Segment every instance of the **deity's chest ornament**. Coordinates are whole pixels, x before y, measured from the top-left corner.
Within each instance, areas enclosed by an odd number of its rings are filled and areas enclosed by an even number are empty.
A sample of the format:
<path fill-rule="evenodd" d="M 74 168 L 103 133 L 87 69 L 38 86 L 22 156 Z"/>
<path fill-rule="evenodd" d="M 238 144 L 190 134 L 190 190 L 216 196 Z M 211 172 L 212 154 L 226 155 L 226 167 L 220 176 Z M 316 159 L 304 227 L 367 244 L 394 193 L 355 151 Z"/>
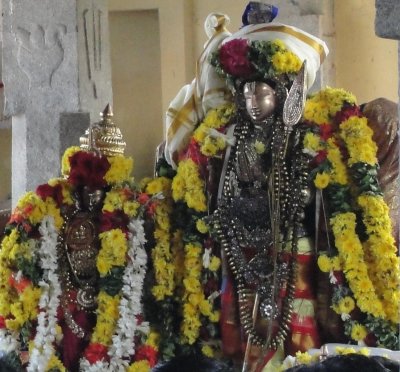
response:
<path fill-rule="evenodd" d="M 218 207 L 210 219 L 214 224 L 217 239 L 220 241 L 236 283 L 239 299 L 239 312 L 242 325 L 249 338 L 251 343 L 276 348 L 288 334 L 295 289 L 297 242 L 304 233 L 302 222 L 308 186 L 308 156 L 302 152 L 302 144 L 305 131 L 301 128 L 292 129 L 285 125 L 281 117 L 272 116 L 263 123 L 264 128 L 257 127 L 252 123 L 239 120 L 233 132 L 237 142 L 227 152 L 228 159 L 223 180 L 220 185 L 220 196 L 218 202 Z M 259 154 L 254 149 L 254 141 L 260 141 L 266 149 L 265 153 Z M 271 328 L 273 322 L 279 323 L 279 329 L 273 336 L 265 328 Z M 286 297 L 279 300 L 279 292 L 280 288 L 286 288 Z M 256 325 L 256 317 L 260 325 Z"/>

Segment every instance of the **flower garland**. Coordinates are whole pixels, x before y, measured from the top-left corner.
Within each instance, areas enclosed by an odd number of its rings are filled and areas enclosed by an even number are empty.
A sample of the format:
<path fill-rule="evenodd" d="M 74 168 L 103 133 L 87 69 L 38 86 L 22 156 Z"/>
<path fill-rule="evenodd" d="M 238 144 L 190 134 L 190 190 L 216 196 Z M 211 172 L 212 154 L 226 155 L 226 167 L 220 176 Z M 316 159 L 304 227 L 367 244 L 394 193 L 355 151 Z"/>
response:
<path fill-rule="evenodd" d="M 234 39 L 222 44 L 218 51 L 213 54 L 210 61 L 219 75 L 231 82 L 237 79 L 257 80 L 285 78 L 293 81 L 295 74 L 301 69 L 301 62 L 297 55 L 287 49 L 286 45 L 282 40 L 278 39 L 271 41 L 256 40 L 252 41 L 244 39 Z"/>
<path fill-rule="evenodd" d="M 207 157 L 213 157 L 225 149 L 227 144 L 233 144 L 231 139 L 226 135 L 221 132 L 234 114 L 235 107 L 231 104 L 226 104 L 214 109 L 209 110 L 203 121 L 200 124 L 194 132 L 193 137 L 194 139 L 200 147 L 200 152 Z"/>
<path fill-rule="evenodd" d="M 387 206 L 382 197 L 377 178 L 377 147 L 372 138 L 372 130 L 356 105 L 354 96 L 343 90 L 327 88 L 307 101 L 304 118 L 312 125 L 311 130 L 304 138 L 305 151 L 313 155 L 316 166 L 314 173 L 314 182 L 316 187 L 329 196 L 324 201 L 329 202 L 330 222 L 338 255 L 329 257 L 325 255 L 319 256 L 318 263 L 321 270 L 330 273 L 331 281 L 334 285 L 333 308 L 344 319 L 346 332 L 354 341 L 363 341 L 371 332 L 378 340 L 378 344 L 394 348 L 398 345 L 394 325 L 399 323 L 398 312 L 399 301 L 398 287 L 400 282 L 399 267 L 394 240 L 391 234 L 391 225 Z M 367 316 L 358 321 L 352 317 L 356 305 Z M 362 216 L 364 234 L 368 239 L 360 239 L 359 232 L 358 213 Z M 340 271 L 342 270 L 348 284 L 343 283 Z"/>
<path fill-rule="evenodd" d="M 156 228 L 155 234 L 156 244 L 152 254 L 154 273 L 154 283 L 151 291 L 156 301 L 157 305 L 161 307 L 163 316 L 155 321 L 160 338 L 158 347 L 162 359 L 168 359 L 179 353 L 185 353 L 186 347 L 212 357 L 218 347 L 215 342 L 219 317 L 218 303 L 216 299 L 219 295 L 218 271 L 221 264 L 220 258 L 214 252 L 212 243 L 208 236 L 208 228 L 203 219 L 206 215 L 208 204 L 206 191 L 207 165 L 210 158 L 220 158 L 227 145 L 232 143 L 232 139 L 225 134 L 225 129 L 235 111 L 235 105 L 226 104 L 209 110 L 203 120 L 195 130 L 188 146 L 180 155 L 180 160 L 176 174 L 172 174 L 172 181 L 165 190 L 166 181 L 164 177 L 159 177 L 149 183 L 146 190 L 149 194 L 162 191 L 166 198 L 156 210 L 155 216 Z M 181 309 L 180 313 L 175 312 L 177 308 Z M 179 323 L 179 327 L 173 326 Z"/>
<path fill-rule="evenodd" d="M 2 347 L 9 355 L 19 352 L 18 337 L 23 346 L 30 344 L 29 370 L 50 370 L 55 368 L 66 370 L 57 356 L 54 343 L 58 327 L 56 316 L 61 290 L 56 272 L 57 264 L 57 239 L 64 221 L 60 211 L 73 204 L 72 192 L 78 188 L 85 186 L 92 190 L 107 187 L 102 212 L 99 219 L 100 227 L 100 248 L 96 263 L 100 275 L 97 314 L 97 321 L 92 333 L 91 340 L 80 363 L 83 370 L 118 370 L 122 367 L 128 370 L 137 370 L 136 362 L 149 370 L 157 362 L 154 358 L 146 360 L 147 355 L 143 355 L 129 366 L 135 352 L 142 345 L 134 346 L 148 331 L 147 323 L 141 321 L 141 296 L 145 272 L 146 258 L 142 216 L 149 203 L 141 203 L 141 193 L 132 186 L 132 180 L 129 176 L 133 165 L 132 159 L 121 156 L 107 158 L 83 151 L 76 147 L 67 149 L 62 160 L 63 178 L 50 180 L 48 184 L 39 186 L 36 193 L 29 192 L 21 198 L 10 220 L 0 253 L 0 329 L 7 339 L 12 339 L 12 348 Z M 24 338 L 36 329 L 34 343 Z M 157 353 L 152 351 L 152 357 Z"/>
<path fill-rule="evenodd" d="M 162 301 L 167 297 L 172 296 L 175 288 L 174 277 L 175 268 L 173 262 L 173 258 L 170 247 L 170 220 L 169 216 L 172 212 L 171 197 L 171 180 L 165 177 L 161 177 L 149 182 L 146 187 L 146 192 L 150 195 L 156 195 L 161 192 L 165 199 L 159 201 L 155 210 L 155 230 L 154 235 L 156 239 L 156 244 L 152 251 L 152 257 L 155 274 L 155 279 L 156 283 L 152 288 L 152 293 L 157 301 Z"/>
<path fill-rule="evenodd" d="M 38 320 L 37 331 L 34 340 L 34 348 L 30 354 L 30 361 L 26 371 L 34 371 L 43 370 L 43 367 L 47 366 L 50 359 L 54 351 L 53 343 L 56 335 L 53 331 L 56 327 L 57 323 L 57 312 L 59 305 L 59 300 L 61 293 L 61 288 L 57 271 L 58 259 L 57 248 L 58 234 L 53 221 L 52 217 L 46 216 L 43 220 L 39 229 L 42 236 L 41 245 L 39 252 L 41 268 L 43 269 L 43 279 L 39 284 L 42 289 L 42 293 L 39 302 L 39 307 L 41 310 L 38 316 Z"/>

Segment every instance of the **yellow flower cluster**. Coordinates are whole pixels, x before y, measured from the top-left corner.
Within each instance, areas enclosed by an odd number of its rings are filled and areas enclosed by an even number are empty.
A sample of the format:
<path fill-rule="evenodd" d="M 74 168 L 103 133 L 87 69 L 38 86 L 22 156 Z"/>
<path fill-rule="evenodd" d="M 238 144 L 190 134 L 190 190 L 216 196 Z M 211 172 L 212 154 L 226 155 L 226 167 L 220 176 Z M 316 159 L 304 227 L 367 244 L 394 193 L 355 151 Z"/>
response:
<path fill-rule="evenodd" d="M 96 263 L 100 276 L 103 277 L 107 275 L 110 271 L 113 266 L 124 266 L 126 262 L 126 253 L 128 248 L 126 236 L 121 229 L 113 229 L 99 234 L 99 238 L 101 243 L 101 248 L 98 255 Z"/>
<path fill-rule="evenodd" d="M 368 333 L 367 329 L 362 325 L 358 323 L 354 323 L 351 330 L 351 338 L 356 341 L 360 341 L 364 340 Z"/>
<path fill-rule="evenodd" d="M 68 148 L 67 148 L 62 157 L 61 162 L 61 174 L 64 176 L 68 176 L 70 172 L 70 163 L 69 158 L 77 152 L 81 150 L 79 146 L 73 146 Z"/>
<path fill-rule="evenodd" d="M 364 260 L 364 254 L 362 245 L 355 230 L 356 226 L 356 217 L 354 213 L 348 212 L 339 214 L 331 218 L 330 222 L 335 239 L 335 244 L 338 250 L 340 258 L 343 263 L 344 271 L 347 280 L 356 300 L 357 305 L 361 311 L 371 314 L 374 316 L 383 318 L 385 315 L 382 304 L 375 291 L 374 286 L 368 275 L 368 270 Z"/>
<path fill-rule="evenodd" d="M 254 143 L 254 148 L 257 154 L 261 154 L 265 153 L 266 149 L 265 144 L 262 142 L 258 140 L 257 139 Z"/>
<path fill-rule="evenodd" d="M 204 156 L 214 156 L 226 147 L 226 142 L 223 136 L 216 136 L 212 134 L 212 130 L 217 130 L 227 125 L 234 113 L 234 106 L 231 104 L 225 104 L 217 108 L 209 110 L 203 120 L 195 131 L 193 137 L 200 146 L 200 150 Z"/>
<path fill-rule="evenodd" d="M 319 189 L 324 189 L 328 186 L 331 179 L 329 173 L 325 172 L 319 172 L 321 173 L 317 173 L 314 179 L 314 185 Z"/>
<path fill-rule="evenodd" d="M 340 124 L 340 135 L 347 147 L 349 154 L 349 158 L 348 162 L 349 166 L 359 162 L 373 165 L 377 164 L 377 159 L 376 155 L 377 151 L 377 145 L 372 139 L 373 133 L 372 129 L 368 125 L 368 118 L 353 116 Z"/>
<path fill-rule="evenodd" d="M 23 325 L 28 321 L 31 321 L 37 318 L 38 314 L 38 305 L 41 294 L 41 289 L 30 284 L 29 283 L 22 291 L 19 296 L 10 306 L 10 314 L 12 318 L 6 320 L 6 327 L 11 330 L 20 330 Z"/>
<path fill-rule="evenodd" d="M 321 271 L 324 272 L 335 271 L 340 270 L 341 266 L 341 264 L 338 256 L 334 257 L 329 257 L 325 255 L 320 255 L 318 258 L 317 263 Z"/>
<path fill-rule="evenodd" d="M 172 182 L 172 196 L 175 201 L 184 200 L 189 207 L 199 212 L 203 212 L 207 210 L 206 197 L 204 192 L 205 184 L 200 176 L 198 167 L 194 161 L 190 159 L 187 159 L 180 162 L 177 171 L 177 173 Z"/>
<path fill-rule="evenodd" d="M 196 222 L 196 227 L 199 232 L 203 234 L 206 234 L 208 231 L 208 225 L 202 219 L 198 219 Z"/>
<path fill-rule="evenodd" d="M 15 290 L 12 290 L 9 284 L 9 280 L 12 274 L 12 272 L 9 268 L 11 265 L 9 257 L 15 246 L 17 246 L 20 238 L 19 234 L 17 229 L 13 229 L 10 234 L 5 236 L 2 242 L 0 252 L 0 268 L 1 266 L 0 275 L 0 315 L 6 318 L 10 313 L 10 307 L 12 303 L 18 301 L 18 295 Z"/>
<path fill-rule="evenodd" d="M 63 198 L 62 202 L 63 204 L 72 205 L 73 201 L 71 191 L 72 187 L 71 186 L 65 178 L 53 178 L 48 181 L 49 185 L 53 187 L 60 185 L 62 189 L 62 194 Z"/>
<path fill-rule="evenodd" d="M 172 182 L 169 178 L 165 177 L 159 177 L 149 181 L 146 185 L 146 193 L 153 195 L 160 193 L 162 193 L 164 197 L 166 197 L 167 198 L 171 196 L 171 186 Z"/>
<path fill-rule="evenodd" d="M 296 362 L 301 365 L 303 365 L 301 364 L 307 365 L 317 360 L 316 358 L 315 358 L 307 352 L 305 352 L 297 351 L 295 355 L 296 358 Z"/>
<path fill-rule="evenodd" d="M 395 323 L 399 323 L 399 302 L 400 272 L 395 241 L 392 235 L 392 226 L 389 214 L 389 209 L 382 196 L 364 194 L 358 197 L 358 203 L 363 211 L 363 222 L 368 235 L 368 239 L 364 245 L 366 260 L 370 275 L 374 283 L 377 293 L 382 300 L 385 312 L 388 319 Z"/>
<path fill-rule="evenodd" d="M 294 73 L 299 71 L 301 67 L 302 63 L 298 56 L 292 52 L 287 50 L 282 50 L 272 55 L 272 63 L 277 73 Z"/>
<path fill-rule="evenodd" d="M 34 192 L 30 191 L 23 195 L 19 200 L 16 206 L 14 213 L 20 215 L 27 220 L 33 225 L 40 223 L 46 214 L 46 205 L 44 201 Z"/>
<path fill-rule="evenodd" d="M 185 245 L 185 255 L 184 266 L 185 270 L 183 283 L 184 283 L 185 292 L 183 298 L 183 320 L 181 325 L 183 338 L 183 343 L 194 344 L 199 336 L 199 332 L 201 325 L 200 315 L 208 317 L 211 322 L 217 322 L 219 319 L 219 312 L 217 311 L 213 312 L 212 305 L 209 300 L 205 298 L 200 280 L 201 278 L 202 264 L 201 257 L 203 249 L 200 244 L 189 243 Z"/>
<path fill-rule="evenodd" d="M 203 355 L 204 355 L 209 358 L 213 358 L 215 354 L 213 347 L 207 344 L 206 344 L 202 346 L 201 350 Z"/>
<path fill-rule="evenodd" d="M 67 372 L 67 371 L 60 359 L 54 354 L 53 354 L 50 359 L 47 365 L 46 370 L 47 371 L 52 371 Z"/>
<path fill-rule="evenodd" d="M 327 158 L 331 165 L 330 169 L 325 171 L 319 172 L 316 175 L 314 181 L 315 186 L 319 189 L 323 189 L 327 187 L 330 183 L 334 184 L 347 185 L 348 181 L 348 174 L 346 165 L 342 159 L 342 155 L 338 147 L 333 138 L 329 138 L 327 142 L 323 144 L 327 153 Z"/>
<path fill-rule="evenodd" d="M 348 296 L 344 296 L 346 297 L 341 298 L 337 304 L 333 304 L 333 306 L 332 307 L 335 312 L 339 314 L 349 314 L 355 307 L 355 303 L 352 297 Z"/>
<path fill-rule="evenodd" d="M 335 349 L 336 353 L 339 355 L 358 354 L 366 356 L 369 356 L 370 354 L 370 353 L 369 349 L 365 347 L 361 348 L 357 351 L 354 348 L 350 347 L 345 347 L 337 346 Z"/>
<path fill-rule="evenodd" d="M 110 167 L 104 177 L 105 181 L 109 184 L 120 184 L 126 181 L 130 181 L 130 175 L 132 171 L 133 167 L 133 159 L 129 157 L 129 158 L 128 158 L 121 155 L 117 156 L 107 157 L 110 164 Z"/>
<path fill-rule="evenodd" d="M 347 168 L 342 158 L 342 155 L 338 146 L 333 138 L 329 138 L 327 142 L 327 158 L 331 164 L 331 169 L 329 174 L 331 183 L 336 183 L 342 185 L 348 185 L 348 179 Z"/>
<path fill-rule="evenodd" d="M 149 346 L 150 346 L 156 350 L 158 350 L 158 347 L 160 339 L 160 335 L 159 333 L 152 330 L 148 333 L 147 338 L 145 344 Z"/>
<path fill-rule="evenodd" d="M 317 152 L 323 149 L 324 147 L 321 142 L 321 140 L 320 136 L 316 134 L 308 131 L 304 137 L 303 143 L 305 148 L 306 148 L 313 151 L 313 152 Z"/>
<path fill-rule="evenodd" d="M 170 240 L 170 221 L 169 217 L 172 212 L 171 200 L 167 198 L 159 202 L 155 211 L 155 230 L 154 235 L 157 243 L 151 253 L 152 256 L 156 283 L 152 289 L 152 293 L 157 301 L 162 301 L 168 296 L 172 296 L 175 288 L 174 275 L 175 271 L 174 258 L 171 251 Z M 159 188 L 156 188 L 152 191 L 158 192 Z M 164 184 L 169 186 L 171 186 L 170 182 Z M 151 186 L 149 190 L 153 190 Z"/>
<path fill-rule="evenodd" d="M 120 296 L 110 296 L 105 292 L 101 290 L 98 295 L 97 299 L 98 303 L 97 312 L 97 322 L 91 337 L 91 343 L 99 343 L 105 346 L 109 346 L 112 342 L 112 338 L 117 322 L 119 318 L 119 310 Z"/>
<path fill-rule="evenodd" d="M 133 363 L 128 367 L 126 371 L 129 372 L 150 372 L 151 369 L 150 366 L 149 362 L 146 360 L 141 360 Z"/>
<path fill-rule="evenodd" d="M 115 187 L 108 191 L 104 200 L 102 211 L 105 212 L 113 212 L 116 210 L 121 210 L 127 215 L 131 218 L 137 216 L 138 211 L 140 207 L 140 202 L 139 204 L 136 200 L 132 200 L 133 192 L 128 188 L 121 188 Z"/>
<path fill-rule="evenodd" d="M 342 89 L 335 89 L 329 87 L 319 92 L 306 101 L 304 113 L 304 119 L 315 123 L 319 125 L 324 124 L 329 122 L 334 116 L 342 107 L 344 103 L 356 104 L 356 100 L 355 96 L 348 92 Z"/>

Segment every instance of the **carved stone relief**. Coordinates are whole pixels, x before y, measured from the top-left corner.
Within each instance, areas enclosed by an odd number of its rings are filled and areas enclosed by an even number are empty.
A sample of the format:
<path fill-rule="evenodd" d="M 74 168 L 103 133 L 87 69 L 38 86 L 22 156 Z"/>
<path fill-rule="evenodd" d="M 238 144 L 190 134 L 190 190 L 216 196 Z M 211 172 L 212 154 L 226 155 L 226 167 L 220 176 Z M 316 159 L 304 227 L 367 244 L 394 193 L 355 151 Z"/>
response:
<path fill-rule="evenodd" d="M 46 86 L 51 87 L 54 75 L 62 63 L 64 59 L 65 50 L 62 37 L 66 34 L 67 28 L 64 24 L 53 25 L 46 27 L 39 24 L 33 24 L 30 28 L 17 26 L 16 30 L 17 50 L 17 62 L 19 67 L 27 76 L 29 80 L 29 88 L 36 86 Z"/>
<path fill-rule="evenodd" d="M 83 10 L 82 15 L 83 28 L 85 49 L 87 70 L 87 76 L 92 86 L 93 92 L 93 96 L 96 100 L 98 97 L 97 88 L 96 84 L 102 71 L 103 53 L 103 43 L 102 26 L 104 14 L 103 11 L 97 8 L 93 1 L 91 8 L 87 8 Z"/>

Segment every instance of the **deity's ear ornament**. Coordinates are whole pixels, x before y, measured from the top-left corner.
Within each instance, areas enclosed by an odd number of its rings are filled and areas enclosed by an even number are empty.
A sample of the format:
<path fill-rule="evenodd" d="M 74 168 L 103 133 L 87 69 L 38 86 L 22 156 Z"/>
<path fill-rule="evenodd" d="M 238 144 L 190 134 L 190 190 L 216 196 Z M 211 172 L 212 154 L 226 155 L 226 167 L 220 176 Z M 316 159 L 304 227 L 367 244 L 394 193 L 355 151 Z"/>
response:
<path fill-rule="evenodd" d="M 108 104 L 101 114 L 102 119 L 97 123 L 91 124 L 89 128 L 85 131 L 85 136 L 80 137 L 80 147 L 82 150 L 98 152 L 106 156 L 110 156 L 123 155 L 126 145 L 123 139 L 120 129 L 116 126 L 112 120 L 113 114 L 110 104 Z"/>

